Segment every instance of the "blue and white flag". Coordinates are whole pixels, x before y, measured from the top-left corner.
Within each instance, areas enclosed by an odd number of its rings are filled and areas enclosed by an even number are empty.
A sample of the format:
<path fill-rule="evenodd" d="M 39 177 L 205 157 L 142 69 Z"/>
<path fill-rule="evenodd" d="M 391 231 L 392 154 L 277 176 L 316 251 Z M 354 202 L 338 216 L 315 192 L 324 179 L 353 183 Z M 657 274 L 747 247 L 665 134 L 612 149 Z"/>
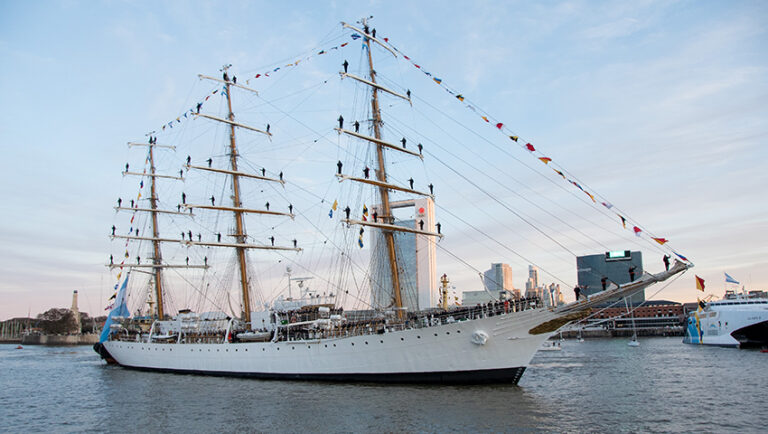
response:
<path fill-rule="evenodd" d="M 728 283 L 738 284 L 741 283 L 737 281 L 727 273 L 723 273 L 725 274 L 725 282 Z"/>
<path fill-rule="evenodd" d="M 119 291 L 115 300 L 114 307 L 109 313 L 102 330 L 99 341 L 101 343 L 105 342 L 108 338 L 110 333 L 110 327 L 113 322 L 113 316 L 121 316 L 125 317 L 130 315 L 129 311 L 126 304 L 126 289 L 130 274 L 128 273 Z"/>

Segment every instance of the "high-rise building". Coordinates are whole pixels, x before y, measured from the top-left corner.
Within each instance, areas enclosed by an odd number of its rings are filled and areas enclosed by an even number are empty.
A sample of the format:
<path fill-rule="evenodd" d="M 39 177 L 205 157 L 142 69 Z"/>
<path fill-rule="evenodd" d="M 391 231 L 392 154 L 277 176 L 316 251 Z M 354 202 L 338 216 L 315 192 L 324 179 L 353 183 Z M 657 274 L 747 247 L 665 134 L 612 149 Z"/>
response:
<path fill-rule="evenodd" d="M 600 254 L 577 257 L 578 283 L 581 287 L 582 294 L 589 295 L 602 291 L 602 284 L 601 280 L 604 276 L 608 285 L 612 283 L 621 284 L 630 282 L 630 268 L 634 271 L 635 280 L 643 274 L 642 252 L 625 250 L 624 251 L 613 251 Z M 630 297 L 631 304 L 639 304 L 645 301 L 644 289 Z M 612 303 L 617 300 L 611 300 L 607 303 Z"/>
<path fill-rule="evenodd" d="M 410 312 L 437 306 L 439 298 L 435 240 L 433 236 L 428 236 L 407 232 L 394 232 L 394 242 L 398 260 L 397 266 L 403 305 Z M 379 230 L 371 228 L 372 252 L 379 252 L 371 255 L 371 278 L 370 278 L 372 305 L 381 308 L 389 307 L 394 305 L 389 258 L 386 249 L 376 248 L 377 243 L 386 243 L 384 237 Z M 434 231 L 435 224 L 434 213 L 434 203 L 430 197 L 389 203 L 392 209 L 413 208 L 412 219 L 395 220 L 394 225 L 421 230 L 420 222 L 424 222 L 424 231 Z M 380 206 L 373 206 L 377 213 L 382 214 Z"/>
<path fill-rule="evenodd" d="M 534 288 L 539 286 L 538 268 L 537 267 L 533 265 L 529 265 L 529 278 Z"/>
<path fill-rule="evenodd" d="M 512 269 L 508 264 L 502 263 L 492 263 L 490 269 L 484 272 L 484 283 L 486 288 L 493 293 L 498 293 L 501 291 L 513 291 Z"/>

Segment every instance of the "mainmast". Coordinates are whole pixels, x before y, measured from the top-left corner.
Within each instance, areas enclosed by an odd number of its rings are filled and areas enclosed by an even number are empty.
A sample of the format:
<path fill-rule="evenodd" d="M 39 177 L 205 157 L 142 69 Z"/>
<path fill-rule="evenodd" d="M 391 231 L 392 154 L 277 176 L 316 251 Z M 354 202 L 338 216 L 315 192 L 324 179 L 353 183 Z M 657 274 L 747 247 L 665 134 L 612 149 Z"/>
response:
<path fill-rule="evenodd" d="M 208 167 L 193 165 L 188 162 L 186 168 L 232 176 L 233 200 L 232 206 L 201 205 L 183 204 L 185 208 L 190 210 L 194 208 L 233 212 L 235 220 L 235 233 L 230 235 L 235 236 L 235 242 L 195 242 L 191 240 L 186 244 L 193 245 L 235 248 L 237 253 L 242 300 L 242 319 L 247 323 L 251 322 L 250 291 L 250 282 L 248 277 L 246 251 L 248 249 L 268 250 L 301 251 L 296 245 L 295 239 L 293 247 L 275 246 L 272 239 L 272 245 L 248 244 L 244 220 L 246 213 L 270 216 L 284 216 L 293 219 L 294 215 L 291 206 L 288 213 L 270 210 L 268 204 L 265 210 L 242 207 L 241 195 L 240 178 L 253 179 L 261 181 L 285 184 L 281 171 L 279 179 L 256 175 L 245 172 L 241 172 L 238 168 L 238 152 L 236 144 L 235 128 L 242 128 L 269 136 L 273 135 L 269 131 L 265 131 L 235 121 L 235 117 L 232 108 L 231 91 L 233 87 L 240 88 L 258 94 L 256 90 L 247 87 L 236 83 L 236 79 L 228 76 L 227 71 L 231 65 L 225 65 L 223 69 L 223 79 L 203 75 L 199 75 L 200 78 L 210 80 L 224 84 L 224 93 L 226 97 L 228 113 L 226 119 L 202 113 L 193 113 L 197 116 L 229 125 L 230 135 L 229 155 L 230 159 L 229 169 L 221 169 L 210 167 L 210 160 Z"/>
<path fill-rule="evenodd" d="M 236 146 L 234 116 L 232 109 L 230 80 L 225 79 L 225 86 L 228 111 L 228 119 L 230 122 L 230 165 L 232 172 L 233 199 L 236 230 L 234 235 L 238 244 L 246 244 L 246 239 L 244 220 L 244 213 L 238 209 L 242 207 L 240 196 L 240 187 L 237 160 L 237 148 Z M 246 251 L 244 247 L 236 247 L 239 266 L 242 299 L 243 319 L 246 323 L 250 323 L 250 302 L 249 285 L 246 262 Z M 225 78 L 228 66 L 224 66 L 224 72 Z"/>

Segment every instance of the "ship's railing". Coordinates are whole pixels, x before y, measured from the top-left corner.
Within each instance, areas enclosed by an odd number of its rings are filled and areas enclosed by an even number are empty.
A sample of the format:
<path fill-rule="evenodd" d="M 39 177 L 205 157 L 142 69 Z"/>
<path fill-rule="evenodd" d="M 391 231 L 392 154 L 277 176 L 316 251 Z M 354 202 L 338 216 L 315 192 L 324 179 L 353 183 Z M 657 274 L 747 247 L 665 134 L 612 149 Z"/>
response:
<path fill-rule="evenodd" d="M 406 330 L 426 328 L 459 322 L 502 315 L 532 309 L 543 308 L 543 303 L 538 297 L 518 300 L 498 301 L 472 306 L 458 307 L 447 310 L 437 309 L 408 314 L 404 321 L 395 320 L 394 315 L 384 315 L 380 312 L 371 312 L 368 316 L 356 315 L 354 320 L 342 319 L 338 313 L 298 312 L 287 311 L 277 313 L 275 318 L 279 321 L 272 341 L 297 341 L 341 338 L 355 336 L 382 334 Z M 213 321 L 199 320 L 195 326 L 186 322 L 182 325 L 180 321 L 155 321 L 148 333 L 142 334 L 140 329 L 128 326 L 123 329 L 122 333 L 114 335 L 113 339 L 127 341 L 150 341 L 154 343 L 238 343 L 237 333 L 244 331 L 233 322 L 217 320 Z"/>

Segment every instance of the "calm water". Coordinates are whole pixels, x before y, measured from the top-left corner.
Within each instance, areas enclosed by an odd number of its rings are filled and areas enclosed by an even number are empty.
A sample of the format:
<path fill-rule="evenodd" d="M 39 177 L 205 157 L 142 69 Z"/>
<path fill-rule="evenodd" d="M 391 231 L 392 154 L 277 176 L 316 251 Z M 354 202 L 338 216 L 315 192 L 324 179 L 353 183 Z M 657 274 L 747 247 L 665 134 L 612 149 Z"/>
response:
<path fill-rule="evenodd" d="M 0 345 L 0 431 L 17 432 L 109 431 L 114 432 L 250 432 L 254 431 L 321 432 L 435 432 L 458 431 L 481 432 L 517 431 L 538 432 L 646 432 L 650 431 L 765 432 L 768 425 L 768 353 L 753 351 L 683 345 L 678 338 L 643 338 L 640 348 L 629 348 L 624 340 L 565 341 L 561 352 L 539 352 L 518 386 L 426 386 L 350 385 L 329 383 L 266 381 L 137 372 L 104 365 L 89 347 L 57 348 L 29 346 L 17 351 L 14 345 Z"/>

